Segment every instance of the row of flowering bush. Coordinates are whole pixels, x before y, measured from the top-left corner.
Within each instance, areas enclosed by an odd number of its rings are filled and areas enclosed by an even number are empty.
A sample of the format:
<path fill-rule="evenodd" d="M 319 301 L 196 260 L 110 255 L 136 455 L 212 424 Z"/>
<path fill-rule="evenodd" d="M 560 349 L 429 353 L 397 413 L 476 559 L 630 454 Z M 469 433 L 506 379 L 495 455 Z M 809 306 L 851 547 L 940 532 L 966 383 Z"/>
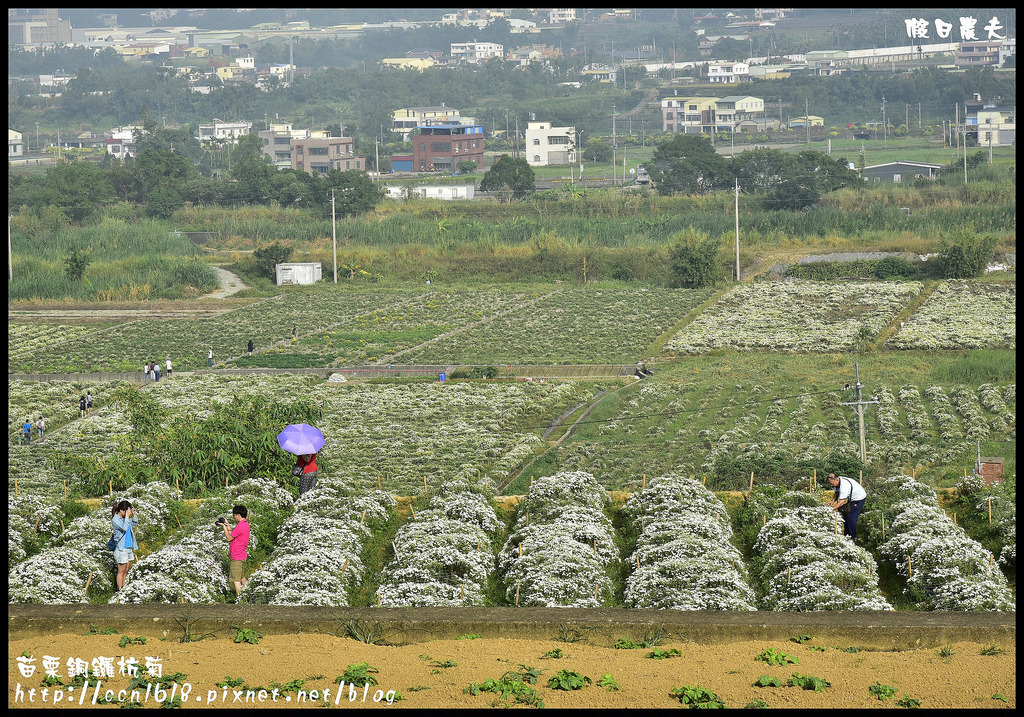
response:
<path fill-rule="evenodd" d="M 317 485 L 296 501 L 293 514 L 284 521 L 277 535 L 277 545 L 264 564 L 251 575 L 243 593 L 245 600 L 252 603 L 290 605 L 348 606 L 350 590 L 364 579 L 366 571 L 360 556 L 373 529 L 385 523 L 391 515 L 395 502 L 392 496 L 378 491 L 362 496 L 355 496 L 337 480 L 324 477 L 319 479 Z"/>
<path fill-rule="evenodd" d="M 498 557 L 498 566 L 506 585 L 506 597 L 510 603 L 522 606 L 564 607 L 597 607 L 607 604 L 612 594 L 611 573 L 619 558 L 611 522 L 604 511 L 611 500 L 592 474 L 580 471 L 564 471 L 536 480 L 518 507 L 516 522 Z"/>
<path fill-rule="evenodd" d="M 125 587 L 111 598 L 109 602 L 132 603 L 165 602 L 210 603 L 223 601 L 229 589 L 227 574 L 228 543 L 221 528 L 214 523 L 219 515 L 230 519 L 232 506 L 240 504 L 248 507 L 251 530 L 250 550 L 265 548 L 271 542 L 286 514 L 291 511 L 293 500 L 290 494 L 269 479 L 251 478 L 227 488 L 217 499 L 203 501 L 174 541 L 145 556 L 132 566 Z"/>
<path fill-rule="evenodd" d="M 871 536 L 877 536 L 877 551 L 906 581 L 906 596 L 923 609 L 973 611 L 999 610 L 1015 612 L 1015 600 L 1005 577 L 996 563 L 993 554 L 967 535 L 938 504 L 934 490 L 909 476 L 897 475 L 877 481 L 872 498 L 879 503 L 880 509 L 867 517 Z"/>
<path fill-rule="evenodd" d="M 780 492 L 776 489 L 754 490 L 748 498 L 747 520 L 761 514 L 763 523 L 753 547 L 755 572 L 758 576 L 762 609 L 782 611 L 893 610 L 879 589 L 877 565 L 869 553 L 841 534 L 841 525 L 835 512 L 821 504 L 813 494 L 800 492 Z"/>
<path fill-rule="evenodd" d="M 103 503 L 92 512 L 58 528 L 60 508 L 47 497 L 26 496 L 9 502 L 9 603 L 80 604 L 111 590 L 114 569 L 113 554 L 105 549 L 112 532 L 111 508 Z M 139 541 L 143 546 L 161 538 L 174 528 L 174 506 L 177 501 L 171 488 L 164 482 L 133 486 L 108 502 L 130 500 L 141 517 L 136 534 Z M 51 534 L 48 545 L 35 555 L 26 558 L 25 549 L 32 527 L 28 523 L 33 517 Z"/>
<path fill-rule="evenodd" d="M 417 607 L 470 605 L 481 606 L 485 604 L 485 592 L 496 568 L 492 540 L 501 526 L 494 509 L 489 492 L 479 486 L 463 480 L 456 480 L 446 484 L 432 496 L 427 509 L 419 512 L 399 530 L 393 542 L 396 556 L 383 571 L 384 578 L 378 590 L 379 601 L 382 606 L 413 606 Z"/>
<path fill-rule="evenodd" d="M 634 494 L 622 509 L 638 536 L 629 566 L 632 571 L 626 582 L 625 602 L 629 607 L 686 610 L 756 610 L 754 594 L 748 583 L 745 566 L 738 550 L 731 544 L 732 530 L 729 517 L 722 502 L 696 479 L 670 474 L 655 479 L 644 489 Z"/>

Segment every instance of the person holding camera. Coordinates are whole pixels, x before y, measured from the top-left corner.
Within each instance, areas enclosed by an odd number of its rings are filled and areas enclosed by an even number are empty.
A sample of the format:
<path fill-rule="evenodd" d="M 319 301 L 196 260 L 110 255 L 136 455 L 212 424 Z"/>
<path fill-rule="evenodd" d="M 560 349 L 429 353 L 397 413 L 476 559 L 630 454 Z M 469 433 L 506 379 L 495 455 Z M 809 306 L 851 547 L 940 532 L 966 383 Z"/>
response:
<path fill-rule="evenodd" d="M 856 538 L 857 521 L 866 501 L 866 491 L 858 482 L 850 478 L 830 473 L 827 480 L 835 490 L 834 497 L 827 504 L 843 516 L 844 534 L 849 536 L 854 542 Z"/>
<path fill-rule="evenodd" d="M 314 487 L 316 481 L 318 469 L 316 462 L 317 453 L 299 455 L 292 471 L 292 475 L 299 476 L 299 495 L 300 497 Z"/>
<path fill-rule="evenodd" d="M 113 551 L 114 559 L 117 566 L 116 582 L 117 590 L 121 590 L 125 582 L 127 573 L 134 556 L 133 550 L 137 545 L 134 528 L 138 523 L 137 512 L 129 501 L 123 500 L 113 506 L 112 511 L 112 518 L 113 534 L 110 542 L 114 545 Z"/>
<path fill-rule="evenodd" d="M 248 511 L 244 505 L 235 505 L 232 510 L 232 518 L 236 524 L 233 528 L 229 530 L 229 521 L 223 517 L 219 517 L 216 522 L 223 530 L 226 538 L 229 542 L 229 557 L 230 563 L 228 580 L 232 583 L 238 596 L 247 583 L 243 570 L 250 538 L 250 526 L 247 520 Z"/>

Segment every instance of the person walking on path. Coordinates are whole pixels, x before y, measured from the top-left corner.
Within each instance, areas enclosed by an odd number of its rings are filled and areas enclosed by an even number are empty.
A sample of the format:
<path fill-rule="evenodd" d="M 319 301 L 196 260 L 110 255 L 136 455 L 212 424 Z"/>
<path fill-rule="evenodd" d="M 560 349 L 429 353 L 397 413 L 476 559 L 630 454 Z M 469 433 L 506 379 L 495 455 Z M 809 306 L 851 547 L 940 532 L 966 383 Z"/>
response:
<path fill-rule="evenodd" d="M 293 469 L 293 475 L 299 475 L 299 495 L 300 497 L 314 487 L 316 482 L 318 470 L 316 462 L 317 453 L 299 455 L 295 466 Z"/>
<path fill-rule="evenodd" d="M 251 356 L 254 350 L 254 342 L 250 339 L 247 343 L 247 350 L 249 355 Z"/>
<path fill-rule="evenodd" d="M 208 353 L 208 367 L 212 368 L 213 364 L 213 354 L 212 347 L 210 347 Z"/>
<path fill-rule="evenodd" d="M 80 406 L 80 417 L 85 418 L 87 409 L 87 404 L 86 399 L 84 395 L 80 395 L 79 408 Z"/>
<path fill-rule="evenodd" d="M 160 380 L 160 371 L 159 362 L 155 361 L 153 362 L 154 374 L 154 379 L 156 383 Z"/>
<path fill-rule="evenodd" d="M 144 373 L 144 384 L 150 380 L 150 365 L 147 361 L 144 365 L 143 375 Z"/>
<path fill-rule="evenodd" d="M 87 414 L 91 413 L 93 404 L 93 398 L 91 394 L 91 391 L 87 391 L 86 398 L 86 410 Z"/>
<path fill-rule="evenodd" d="M 250 536 L 250 527 L 247 521 L 247 508 L 243 505 L 235 505 L 232 510 L 232 518 L 236 524 L 229 532 L 229 522 L 222 518 L 217 519 L 229 544 L 229 555 L 230 563 L 228 580 L 232 583 L 238 596 L 247 583 L 247 579 L 244 576 L 244 563 L 246 559 Z"/>
<path fill-rule="evenodd" d="M 37 435 L 40 440 L 45 436 L 46 424 L 44 419 L 41 415 L 36 422 Z"/>
<path fill-rule="evenodd" d="M 297 326 L 293 325 L 292 332 L 292 341 L 296 340 L 297 336 Z"/>
<path fill-rule="evenodd" d="M 863 487 L 856 481 L 850 478 L 830 473 L 828 477 L 828 482 L 835 490 L 834 497 L 827 504 L 843 516 L 844 534 L 849 536 L 851 540 L 856 541 L 857 524 L 858 518 L 863 509 L 867 494 Z"/>
<path fill-rule="evenodd" d="M 172 361 L 169 355 L 166 360 L 166 372 L 168 379 L 172 374 Z"/>
<path fill-rule="evenodd" d="M 125 499 L 112 507 L 112 522 L 113 530 L 112 541 L 114 545 L 114 559 L 117 566 L 116 584 L 118 591 L 122 589 L 131 563 L 135 557 L 133 551 L 137 544 L 134 532 L 134 528 L 138 523 L 137 513 L 130 502 Z"/>
<path fill-rule="evenodd" d="M 26 418 L 22 428 L 23 428 L 24 443 L 27 445 L 31 443 L 31 438 L 32 424 L 30 418 Z"/>

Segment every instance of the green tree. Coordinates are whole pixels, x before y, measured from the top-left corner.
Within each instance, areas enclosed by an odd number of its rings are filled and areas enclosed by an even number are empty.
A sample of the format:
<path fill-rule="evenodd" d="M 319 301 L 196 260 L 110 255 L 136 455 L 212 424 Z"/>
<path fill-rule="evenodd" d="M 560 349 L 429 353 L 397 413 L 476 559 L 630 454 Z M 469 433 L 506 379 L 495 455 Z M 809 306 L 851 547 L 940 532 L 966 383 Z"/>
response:
<path fill-rule="evenodd" d="M 83 280 L 86 269 L 91 261 L 90 257 L 85 253 L 76 248 L 64 258 L 66 276 L 73 281 L 79 283 Z"/>
<path fill-rule="evenodd" d="M 716 153 L 710 139 L 698 136 L 678 134 L 670 141 L 659 146 L 653 154 L 651 162 L 646 166 L 659 193 L 665 195 L 680 193 L 704 195 L 716 189 L 725 187 L 733 177 L 726 159 Z"/>
<path fill-rule="evenodd" d="M 680 288 L 701 288 L 713 286 L 719 281 L 722 273 L 719 259 L 720 253 L 720 242 L 715 238 L 686 235 L 674 244 L 669 253 L 670 267 L 670 286 Z"/>
<path fill-rule="evenodd" d="M 279 242 L 276 242 L 266 247 L 255 250 L 253 254 L 253 260 L 259 272 L 264 276 L 276 281 L 276 265 L 282 263 L 287 262 L 292 253 L 292 249 L 283 245 Z"/>
<path fill-rule="evenodd" d="M 597 138 L 590 138 L 585 142 L 581 152 L 583 159 L 590 162 L 600 163 L 609 161 L 612 157 L 612 148 L 608 142 Z"/>
<path fill-rule="evenodd" d="M 481 181 L 480 191 L 498 191 L 500 201 L 509 202 L 513 199 L 521 198 L 527 194 L 535 191 L 535 175 L 527 160 L 522 158 L 514 159 L 507 155 L 501 155 L 484 176 Z"/>
<path fill-rule="evenodd" d="M 944 278 L 957 279 L 976 277 L 981 275 L 990 261 L 997 243 L 996 236 L 977 236 L 972 230 L 961 229 L 941 239 L 940 259 Z"/>
<path fill-rule="evenodd" d="M 331 170 L 325 177 L 325 191 L 326 211 L 330 213 L 329 189 L 335 189 L 335 211 L 340 216 L 351 216 L 368 212 L 380 203 L 385 193 L 384 188 L 374 183 L 366 172 L 358 170 Z"/>
<path fill-rule="evenodd" d="M 262 140 L 256 133 L 240 136 L 236 145 L 231 149 L 232 177 L 237 181 L 234 194 L 240 201 L 258 204 L 267 202 L 272 196 L 272 182 L 275 170 L 265 159 L 262 153 Z"/>

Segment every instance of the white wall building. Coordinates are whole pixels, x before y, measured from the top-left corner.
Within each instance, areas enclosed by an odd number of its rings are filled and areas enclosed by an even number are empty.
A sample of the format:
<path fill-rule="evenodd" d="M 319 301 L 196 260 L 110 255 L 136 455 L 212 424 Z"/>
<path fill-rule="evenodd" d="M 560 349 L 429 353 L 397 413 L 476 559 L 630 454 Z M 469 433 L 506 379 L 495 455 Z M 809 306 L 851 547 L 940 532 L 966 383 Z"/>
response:
<path fill-rule="evenodd" d="M 237 122 L 225 122 L 219 119 L 215 119 L 209 123 L 200 123 L 198 139 L 201 141 L 208 141 L 212 140 L 237 142 L 237 138 L 250 132 L 253 123 L 247 121 Z"/>
<path fill-rule="evenodd" d="M 23 156 L 24 152 L 23 137 L 22 133 L 9 128 L 9 158 L 19 158 Z"/>
<path fill-rule="evenodd" d="M 422 198 L 426 199 L 455 200 L 472 200 L 475 195 L 475 184 L 469 184 L 463 185 L 446 184 L 442 185 L 385 185 L 386 196 L 390 199 Z"/>
<path fill-rule="evenodd" d="M 502 58 L 504 55 L 504 50 L 501 44 L 486 42 L 478 42 L 474 40 L 473 42 L 457 43 L 450 43 L 452 61 L 460 63 L 475 64 L 483 60 L 495 57 Z"/>
<path fill-rule="evenodd" d="M 277 285 L 299 285 L 312 284 L 322 278 L 322 265 L 319 261 L 309 263 L 284 263 L 275 265 L 276 271 Z"/>
<path fill-rule="evenodd" d="M 552 25 L 561 25 L 576 20 L 576 12 L 575 8 L 557 8 L 548 10 L 548 23 Z"/>
<path fill-rule="evenodd" d="M 718 62 L 718 63 L 708 63 L 708 79 L 710 83 L 732 83 L 744 80 L 749 77 L 749 64 L 741 62 Z"/>
<path fill-rule="evenodd" d="M 574 126 L 562 127 L 553 127 L 550 122 L 528 122 L 525 138 L 526 144 L 526 158 L 530 166 L 540 166 L 573 164 L 576 160 L 576 131 Z"/>

